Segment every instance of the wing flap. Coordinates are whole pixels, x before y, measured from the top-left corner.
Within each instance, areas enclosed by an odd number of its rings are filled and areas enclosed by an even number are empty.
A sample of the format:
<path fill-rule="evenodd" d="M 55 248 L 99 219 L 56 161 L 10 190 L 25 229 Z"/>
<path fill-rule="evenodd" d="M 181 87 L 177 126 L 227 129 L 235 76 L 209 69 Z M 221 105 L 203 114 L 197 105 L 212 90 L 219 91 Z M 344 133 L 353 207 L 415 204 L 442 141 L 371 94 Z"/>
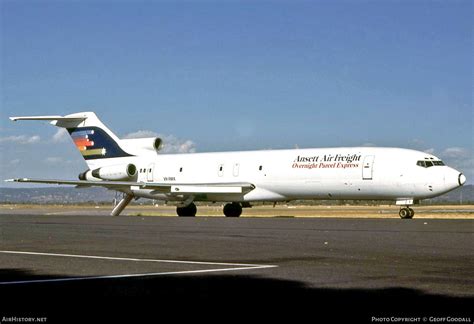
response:
<path fill-rule="evenodd" d="M 196 193 L 216 194 L 219 193 L 242 193 L 244 187 L 240 186 L 224 186 L 202 185 L 172 185 L 171 188 L 171 193 L 189 194 Z"/>

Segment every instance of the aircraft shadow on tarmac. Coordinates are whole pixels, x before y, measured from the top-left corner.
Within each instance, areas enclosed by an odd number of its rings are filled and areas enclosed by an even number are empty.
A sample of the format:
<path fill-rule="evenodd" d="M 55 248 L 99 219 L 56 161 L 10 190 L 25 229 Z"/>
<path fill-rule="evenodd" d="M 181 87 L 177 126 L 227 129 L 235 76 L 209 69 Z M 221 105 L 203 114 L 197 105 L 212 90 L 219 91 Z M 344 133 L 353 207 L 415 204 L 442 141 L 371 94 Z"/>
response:
<path fill-rule="evenodd" d="M 318 317 L 329 317 L 335 320 L 346 319 L 356 319 L 368 321 L 371 317 L 394 316 L 469 316 L 474 301 L 474 297 L 462 297 L 428 294 L 418 290 L 406 288 L 362 289 L 316 288 L 308 287 L 302 282 L 261 277 L 257 275 L 227 274 L 221 275 L 213 274 L 189 275 L 180 275 L 110 279 L 102 279 L 9 285 L 0 285 L 0 295 L 9 297 L 3 304 L 3 309 L 11 309 L 22 312 L 34 311 L 53 313 L 79 307 L 83 310 L 82 316 L 98 311 L 104 312 L 104 302 L 114 305 L 113 314 L 106 315 L 118 318 L 130 316 L 130 312 L 138 307 L 141 311 L 133 316 L 146 316 L 155 313 L 158 304 L 160 315 L 169 311 L 166 307 L 179 305 L 196 308 L 221 307 L 245 307 L 246 312 L 254 311 L 258 313 L 269 311 L 269 317 L 276 317 L 295 309 L 301 318 L 317 311 Z M 24 269 L 2 269 L 0 273 L 0 281 L 38 280 L 58 278 L 69 278 L 38 274 Z"/>

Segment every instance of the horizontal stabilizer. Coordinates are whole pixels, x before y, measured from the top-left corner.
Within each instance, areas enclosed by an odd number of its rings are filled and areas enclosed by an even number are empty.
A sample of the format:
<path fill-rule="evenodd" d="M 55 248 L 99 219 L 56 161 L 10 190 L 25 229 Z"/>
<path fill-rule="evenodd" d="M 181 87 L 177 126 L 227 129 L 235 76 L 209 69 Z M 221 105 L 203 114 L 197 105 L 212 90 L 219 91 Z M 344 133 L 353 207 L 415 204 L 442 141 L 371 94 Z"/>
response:
<path fill-rule="evenodd" d="M 76 117 L 55 116 L 54 116 L 24 116 L 20 117 L 9 117 L 9 119 L 13 121 L 24 120 L 35 120 L 54 121 L 75 122 L 79 122 L 84 120 L 88 117 L 84 116 Z"/>

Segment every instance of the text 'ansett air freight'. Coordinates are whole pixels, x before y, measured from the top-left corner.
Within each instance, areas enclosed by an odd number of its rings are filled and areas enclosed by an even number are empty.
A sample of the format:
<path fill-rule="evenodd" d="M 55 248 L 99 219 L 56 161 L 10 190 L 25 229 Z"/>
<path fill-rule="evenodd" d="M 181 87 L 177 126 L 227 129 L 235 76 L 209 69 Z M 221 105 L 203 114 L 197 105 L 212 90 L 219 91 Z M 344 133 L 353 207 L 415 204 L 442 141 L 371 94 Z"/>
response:
<path fill-rule="evenodd" d="M 305 169 L 328 169 L 333 168 L 335 169 L 358 168 L 361 158 L 361 154 L 346 154 L 348 155 L 338 154 L 334 155 L 330 154 L 323 154 L 325 155 L 309 156 L 302 156 L 298 155 L 296 159 L 293 161 L 292 168 Z"/>

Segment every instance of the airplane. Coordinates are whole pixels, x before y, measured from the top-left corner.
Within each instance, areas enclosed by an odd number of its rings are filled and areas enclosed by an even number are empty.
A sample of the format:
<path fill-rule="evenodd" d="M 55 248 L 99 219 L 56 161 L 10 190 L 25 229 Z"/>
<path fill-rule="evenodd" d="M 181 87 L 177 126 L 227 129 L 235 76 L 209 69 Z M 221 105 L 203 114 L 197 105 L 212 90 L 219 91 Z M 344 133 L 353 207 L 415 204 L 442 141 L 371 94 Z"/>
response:
<path fill-rule="evenodd" d="M 424 152 L 401 148 L 363 147 L 318 148 L 177 154 L 161 154 L 163 141 L 159 138 L 120 139 L 102 123 L 94 112 L 82 112 L 61 116 L 42 116 L 10 117 L 11 121 L 30 120 L 48 121 L 53 125 L 66 129 L 88 166 L 87 170 L 79 174 L 79 180 L 70 180 L 17 178 L 5 180 L 9 182 L 72 185 L 79 187 L 102 187 L 123 193 L 123 197 L 110 214 L 117 217 L 133 199 L 145 198 L 176 203 L 177 216 L 195 216 L 197 212 L 196 202 L 224 202 L 223 212 L 226 217 L 240 217 L 243 208 L 251 207 L 254 202 L 281 202 L 297 200 L 390 200 L 400 207 L 399 216 L 403 219 L 412 219 L 415 213 L 411 206 L 423 199 L 436 197 L 461 186 L 466 182 L 466 177 L 460 172 L 444 164 L 439 158 Z"/>

